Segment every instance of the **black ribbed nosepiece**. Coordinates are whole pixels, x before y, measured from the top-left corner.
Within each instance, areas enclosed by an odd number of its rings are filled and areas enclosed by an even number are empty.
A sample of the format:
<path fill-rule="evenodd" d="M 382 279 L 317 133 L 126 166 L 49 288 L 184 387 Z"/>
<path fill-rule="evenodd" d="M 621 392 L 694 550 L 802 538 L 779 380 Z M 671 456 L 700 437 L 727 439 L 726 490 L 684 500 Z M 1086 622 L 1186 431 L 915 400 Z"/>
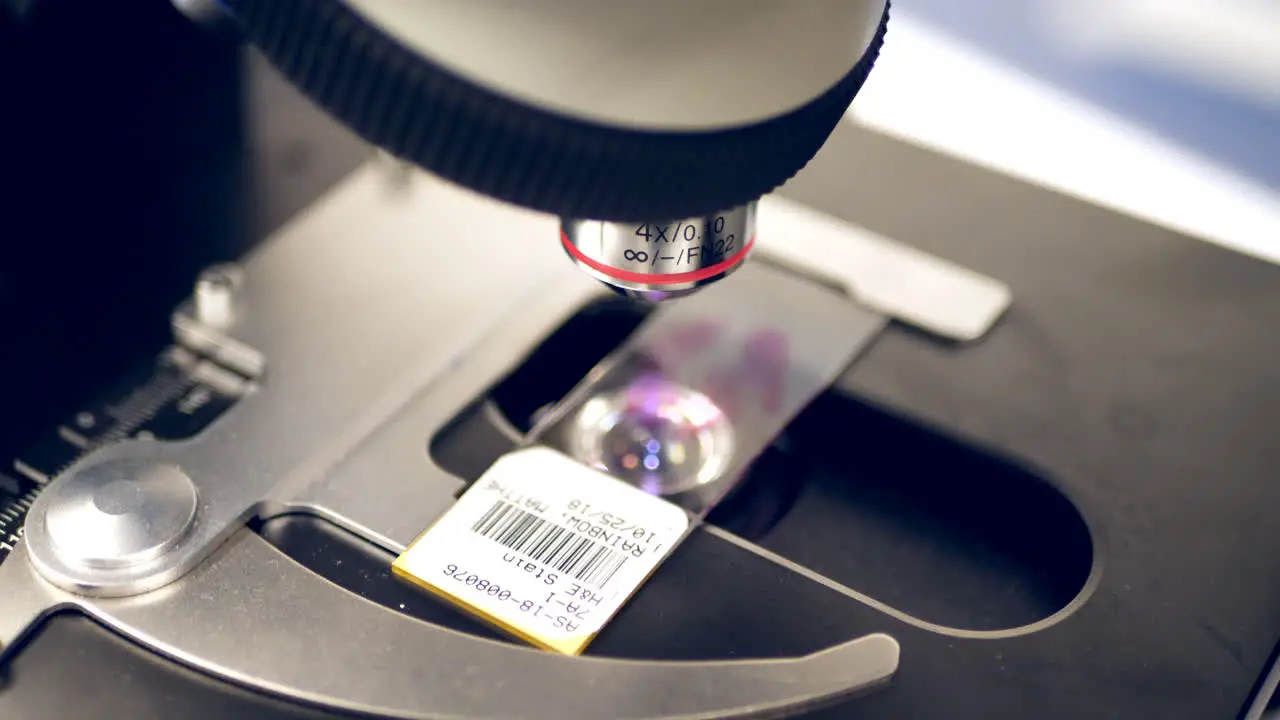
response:
<path fill-rule="evenodd" d="M 498 199 L 562 217 L 624 222 L 706 215 L 747 204 L 778 187 L 808 163 L 840 121 L 868 75 L 883 43 L 888 9 L 867 52 L 839 83 L 805 106 L 780 117 L 754 125 L 712 132 L 648 132 L 597 124 L 535 108 L 476 85 L 400 44 L 338 0 L 221 0 L 251 41 L 304 93 L 367 140 L 447 180 Z"/>

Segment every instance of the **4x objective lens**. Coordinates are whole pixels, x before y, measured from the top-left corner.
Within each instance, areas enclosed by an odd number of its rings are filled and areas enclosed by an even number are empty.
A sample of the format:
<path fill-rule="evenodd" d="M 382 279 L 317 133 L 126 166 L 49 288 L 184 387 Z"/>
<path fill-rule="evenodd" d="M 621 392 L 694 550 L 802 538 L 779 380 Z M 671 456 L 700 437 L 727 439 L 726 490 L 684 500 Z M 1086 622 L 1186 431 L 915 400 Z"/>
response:
<path fill-rule="evenodd" d="M 749 256 L 755 240 L 756 202 L 702 217 L 663 221 L 628 223 L 567 219 L 561 223 L 562 242 L 568 256 L 583 270 L 616 291 L 627 295 L 655 301 L 688 295 L 700 287 L 720 279 L 737 269 Z"/>

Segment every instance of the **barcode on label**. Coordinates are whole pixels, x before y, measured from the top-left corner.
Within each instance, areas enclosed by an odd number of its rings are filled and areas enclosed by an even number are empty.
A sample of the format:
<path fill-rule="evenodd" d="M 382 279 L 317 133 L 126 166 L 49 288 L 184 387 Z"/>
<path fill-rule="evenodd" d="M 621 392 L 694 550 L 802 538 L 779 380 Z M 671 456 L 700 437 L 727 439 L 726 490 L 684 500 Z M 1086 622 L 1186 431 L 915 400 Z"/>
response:
<path fill-rule="evenodd" d="M 575 532 L 517 507 L 503 500 L 499 500 L 473 524 L 472 531 L 549 568 L 553 569 L 596 589 L 601 589 L 625 563 L 626 556 Z"/>

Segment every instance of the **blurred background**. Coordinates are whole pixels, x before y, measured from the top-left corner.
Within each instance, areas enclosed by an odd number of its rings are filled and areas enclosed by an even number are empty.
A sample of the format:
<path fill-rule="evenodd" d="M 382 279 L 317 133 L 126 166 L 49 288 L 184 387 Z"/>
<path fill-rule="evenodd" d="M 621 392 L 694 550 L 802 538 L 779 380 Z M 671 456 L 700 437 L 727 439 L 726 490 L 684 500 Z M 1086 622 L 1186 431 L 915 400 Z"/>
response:
<path fill-rule="evenodd" d="M 1280 189 L 1280 3 L 1275 0 L 940 0 L 900 0 L 899 7 L 914 20 L 972 44 L 1013 65 L 1064 90 L 1142 124 L 1167 139 L 1214 159 L 1274 189 Z"/>
<path fill-rule="evenodd" d="M 1249 254 L 1280 263 L 1280 0 L 894 0 L 895 15 L 881 60 L 854 108 L 854 117 L 876 128 L 1119 211 Z"/>

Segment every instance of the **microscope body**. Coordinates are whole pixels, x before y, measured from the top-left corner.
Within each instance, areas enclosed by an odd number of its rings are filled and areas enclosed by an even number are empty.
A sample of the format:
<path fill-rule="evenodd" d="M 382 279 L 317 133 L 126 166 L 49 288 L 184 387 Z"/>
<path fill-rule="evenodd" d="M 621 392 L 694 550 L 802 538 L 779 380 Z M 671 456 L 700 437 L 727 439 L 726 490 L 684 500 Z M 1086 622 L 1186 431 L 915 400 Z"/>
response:
<path fill-rule="evenodd" d="M 495 198 L 562 218 L 560 240 L 567 255 L 589 274 L 621 292 L 655 300 L 687 295 L 739 268 L 755 246 L 755 202 L 799 171 L 817 152 L 841 119 L 869 74 L 883 42 L 889 11 L 887 0 L 823 1 L 808 3 L 661 0 L 643 3 L 556 0 L 535 6 L 503 0 L 476 2 L 264 2 L 229 0 L 222 4 L 246 34 L 301 90 L 372 143 L 447 180 Z"/>
<path fill-rule="evenodd" d="M 65 113 L 30 115 L 22 133 L 54 127 L 77 142 L 44 144 L 81 183 L 65 204 L 37 149 L 14 144 L 42 181 L 20 197 L 23 243 L 6 244 L 3 280 L 0 305 L 26 320 L 13 344 L 59 362 L 6 353 L 0 481 L 0 715 L 7 717 L 427 717 L 846 718 L 976 717 L 1231 717 L 1263 697 L 1277 633 L 1274 522 L 1256 508 L 1276 505 L 1274 424 L 1275 268 L 841 121 L 884 31 L 883 3 L 633 3 L 610 16 L 604 3 L 428 2 L 225 2 L 194 14 L 238 26 L 260 51 L 219 42 L 159 4 L 130 3 L 111 28 L 154 21 L 174 53 L 149 54 L 139 36 L 113 66 L 109 37 L 81 24 L 37 57 L 66 57 L 59 78 L 136 71 L 130 108 L 37 92 Z M 665 502 L 706 501 L 687 534 L 579 654 L 545 650 L 392 571 L 417 543 L 533 443 L 643 482 L 651 460 L 724 460 L 732 469 L 711 480 L 665 467 L 649 490 Z M 435 543 L 454 592 L 523 591 L 555 551 L 499 536 L 483 574 L 455 555 L 477 538 Z M 622 421 L 704 408 L 707 399 L 738 420 L 644 435 Z M 626 404 L 632 372 L 696 388 L 668 402 Z M 568 528 L 596 541 L 655 497 L 610 511 L 609 527 L 583 510 Z M 546 608 L 547 633 L 578 621 L 548 593 L 506 604 Z M 570 480 L 520 477 L 534 511 Z M 29 15 L 92 6 L 112 18 L 102 2 L 36 0 Z M 127 348 L 136 359 L 118 385 L 96 382 Z M 376 159 L 348 127 L 406 164 Z M 754 238 L 751 263 L 722 264 Z"/>

